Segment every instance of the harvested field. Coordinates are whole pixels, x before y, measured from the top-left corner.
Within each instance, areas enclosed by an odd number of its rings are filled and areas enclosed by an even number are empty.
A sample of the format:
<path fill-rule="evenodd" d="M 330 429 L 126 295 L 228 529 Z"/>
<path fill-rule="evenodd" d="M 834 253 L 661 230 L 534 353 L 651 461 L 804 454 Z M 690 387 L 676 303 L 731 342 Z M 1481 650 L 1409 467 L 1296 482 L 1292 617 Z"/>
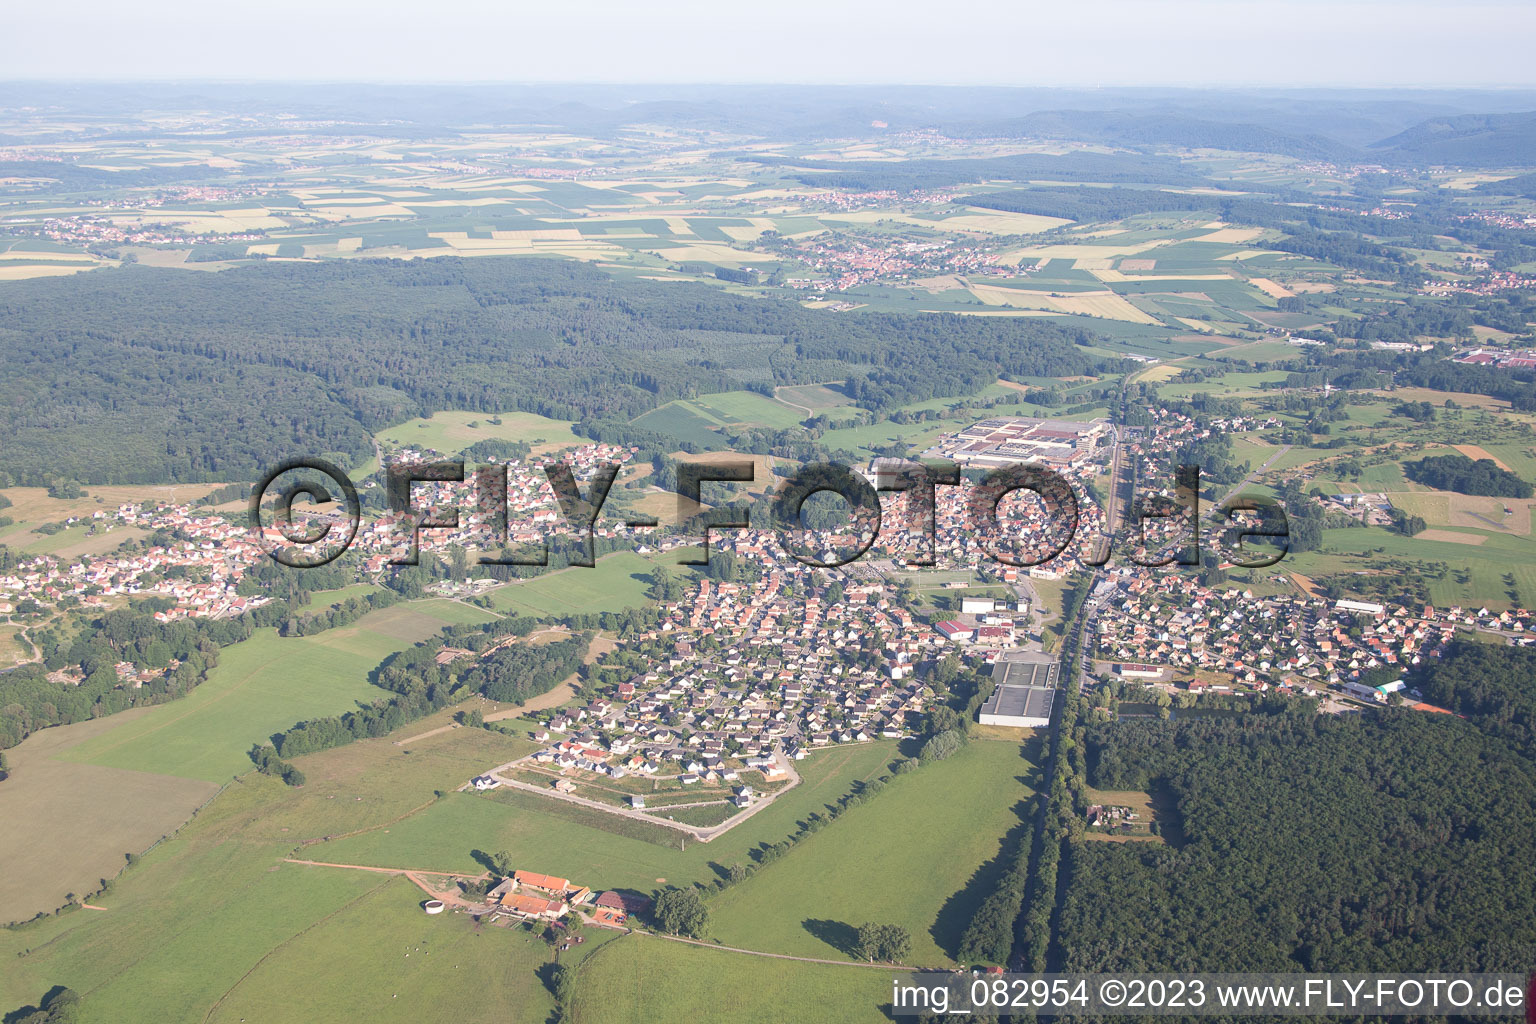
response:
<path fill-rule="evenodd" d="M 1253 278 L 1248 282 L 1273 297 L 1278 298 L 1292 297 L 1296 293 L 1272 280 L 1265 278 Z"/>

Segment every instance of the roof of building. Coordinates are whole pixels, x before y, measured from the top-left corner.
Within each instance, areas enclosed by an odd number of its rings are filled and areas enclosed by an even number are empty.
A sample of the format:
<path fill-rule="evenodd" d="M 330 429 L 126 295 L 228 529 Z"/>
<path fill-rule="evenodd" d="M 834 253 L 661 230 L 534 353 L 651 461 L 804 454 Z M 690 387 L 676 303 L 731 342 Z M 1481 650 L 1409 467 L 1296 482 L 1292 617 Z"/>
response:
<path fill-rule="evenodd" d="M 1015 718 L 1027 718 L 1050 719 L 1055 694 L 1055 689 L 1037 686 L 1017 685 L 999 685 L 981 710 L 981 714 Z"/>
<path fill-rule="evenodd" d="M 504 909 L 517 913 L 528 915 L 551 914 L 563 912 L 564 904 L 560 901 L 519 893 L 508 893 L 502 897 L 500 905 Z"/>
<path fill-rule="evenodd" d="M 1059 662 L 1054 659 L 1043 661 L 1038 659 L 1001 661 L 993 667 L 993 674 L 997 678 L 999 690 L 1005 686 L 1022 686 L 1049 687 L 1055 684 Z"/>
<path fill-rule="evenodd" d="M 527 885 L 554 892 L 565 892 L 570 886 L 567 879 L 526 871 L 514 871 L 514 877 L 519 885 Z"/>

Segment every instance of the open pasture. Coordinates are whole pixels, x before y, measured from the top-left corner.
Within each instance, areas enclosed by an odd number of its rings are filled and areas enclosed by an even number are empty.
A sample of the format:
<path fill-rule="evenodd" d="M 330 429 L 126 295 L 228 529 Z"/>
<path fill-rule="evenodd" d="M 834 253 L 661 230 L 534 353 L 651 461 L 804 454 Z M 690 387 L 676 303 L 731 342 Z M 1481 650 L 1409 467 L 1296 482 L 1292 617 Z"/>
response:
<path fill-rule="evenodd" d="M 209 1024 L 235 1024 L 245 1020 L 295 1021 L 294 992 L 304 992 L 302 1016 L 306 1024 L 349 1024 L 357 1020 L 410 1022 L 449 1019 L 466 1024 L 542 1024 L 554 1010 L 554 1000 L 537 973 L 555 958 L 551 946 L 523 927 L 484 927 L 462 914 L 424 915 L 421 905 L 427 894 L 403 877 L 383 875 L 383 881 L 329 917 L 280 946 L 223 996 Z M 561 958 L 569 968 L 615 937 L 614 933 L 592 930 L 580 950 Z M 300 868 L 305 871 L 347 873 L 339 869 Z"/>
<path fill-rule="evenodd" d="M 529 443 L 538 452 L 590 443 L 571 432 L 569 423 L 524 412 L 487 413 L 468 411 L 443 411 L 426 418 L 416 418 L 380 431 L 377 436 L 381 443 L 394 448 L 428 448 L 446 454 L 457 453 L 482 440 L 498 440 Z M 493 418 L 500 418 L 501 424 L 491 423 Z"/>
<path fill-rule="evenodd" d="M 691 408 L 720 426 L 728 428 L 740 426 L 764 426 L 776 429 L 785 429 L 797 425 L 803 417 L 799 411 L 784 404 L 751 391 L 732 391 L 701 396 L 700 398 L 676 403 Z"/>
<path fill-rule="evenodd" d="M 1379 528 L 1325 530 L 1322 550 L 1289 554 L 1286 559 L 1287 569 L 1315 579 L 1335 574 L 1347 591 L 1351 586 L 1351 574 L 1400 573 L 1385 563 L 1390 558 L 1445 564 L 1444 575 L 1426 579 L 1430 601 L 1437 606 L 1488 607 L 1502 610 L 1515 605 L 1529 607 L 1532 595 L 1536 595 L 1536 564 L 1529 536 L 1517 536 L 1496 531 L 1465 531 L 1458 528 L 1440 528 L 1463 533 L 1469 538 L 1483 538 L 1481 543 L 1449 542 L 1436 535 L 1407 537 Z M 1517 602 L 1510 597 L 1511 585 L 1508 576 L 1521 599 Z"/>
<path fill-rule="evenodd" d="M 852 1024 L 885 1019 L 883 1008 L 891 1001 L 890 970 L 762 958 L 639 934 L 617 939 L 597 951 L 580 971 L 573 1016 L 583 1024 L 664 1024 L 692 1020 L 723 1024 L 758 1024 L 763 1021 L 801 1021 L 810 1024 Z"/>
<path fill-rule="evenodd" d="M 100 878 L 112 878 L 124 867 L 126 854 L 137 854 L 184 822 L 194 809 L 218 790 L 216 783 L 61 760 L 58 754 L 111 728 L 124 717 L 145 715 L 146 711 L 132 711 L 119 716 L 42 730 L 5 753 L 12 775 L 0 785 L 0 855 L 0 922 L 19 920 L 62 906 L 69 892 L 83 893 L 97 888 Z"/>
<path fill-rule="evenodd" d="M 776 395 L 779 400 L 792 406 L 807 409 L 814 415 L 852 406 L 852 400 L 832 386 L 821 384 L 815 385 L 783 386 L 776 389 Z"/>
<path fill-rule="evenodd" d="M 491 730 L 452 729 L 397 747 L 395 740 L 450 722 L 451 708 L 389 735 L 297 758 L 308 778 L 300 790 L 251 772 L 224 790 L 171 840 L 160 844 L 93 902 L 106 910 L 83 910 L 0 934 L 0 957 L 10 966 L 0 974 L 0 1006 L 31 1004 L 54 984 L 66 984 L 87 996 L 85 1024 L 162 1021 L 204 1021 L 221 998 L 266 998 L 268 982 L 305 971 L 301 963 L 283 958 L 288 945 L 313 929 L 326 929 L 334 914 L 368 892 L 409 889 L 381 874 L 284 864 L 285 855 L 327 860 L 324 837 L 390 827 L 391 822 L 434 801 L 434 791 L 450 791 L 474 773 L 530 751 L 532 742 Z M 156 830 L 152 839 L 181 825 L 192 807 L 166 804 L 177 785 L 198 787 L 195 804 L 216 788 L 210 784 L 83 765 L 91 773 L 79 798 L 104 805 L 80 810 L 78 824 L 46 806 L 31 808 L 36 817 L 21 822 L 8 811 L 5 820 L 42 855 L 73 866 L 70 887 L 85 892 L 123 865 L 121 824 L 138 814 L 134 828 Z M 414 903 L 407 914 L 390 901 L 363 914 L 351 935 L 366 936 L 374 920 L 387 936 L 408 919 L 427 920 Z M 39 733 L 38 756 L 114 726 L 122 716 Z M 376 980 L 381 960 L 366 940 L 335 944 L 364 954 L 341 972 L 363 983 Z M 72 845 L 83 831 L 94 828 L 100 867 Z M 394 1017 L 392 1001 L 375 1016 L 402 1023 L 421 1019 L 420 1006 Z M 270 1005 L 266 1019 L 313 1021 Z M 159 811 L 143 795 L 149 782 L 161 790 Z M 117 779 L 137 777 L 140 790 L 124 791 Z M 503 949 L 494 955 L 516 958 L 518 953 Z M 520 997 L 538 1003 L 537 990 Z"/>
<path fill-rule="evenodd" d="M 389 695 L 368 682 L 368 673 L 388 654 L 409 645 L 410 640 L 374 630 L 369 618 L 397 610 L 393 608 L 367 615 L 356 624 L 301 638 L 279 638 L 274 630 L 262 629 L 251 639 L 221 650 L 220 660 L 207 681 L 182 698 L 135 715 L 112 716 L 109 727 L 60 755 L 70 761 L 220 783 L 252 767 L 246 754 L 251 745 L 306 718 L 338 714 Z"/>
<path fill-rule="evenodd" d="M 648 592 L 655 564 L 638 555 L 628 552 L 618 552 L 599 559 L 594 568 L 572 567 L 532 577 L 524 581 L 508 583 L 491 592 L 492 605 L 504 614 L 529 615 L 542 619 L 610 611 L 617 612 L 649 602 Z"/>
<path fill-rule="evenodd" d="M 1004 836 L 1025 823 L 1024 802 L 1032 795 L 1038 768 L 1021 754 L 1020 739 L 976 740 L 952 757 L 893 780 L 885 791 L 799 844 L 793 855 L 771 864 L 749 880 L 711 899 L 711 935 L 725 944 L 819 958 L 848 957 L 847 936 L 866 921 L 900 924 L 913 935 L 910 963 L 934 966 L 952 963 L 961 934 L 995 879 Z"/>

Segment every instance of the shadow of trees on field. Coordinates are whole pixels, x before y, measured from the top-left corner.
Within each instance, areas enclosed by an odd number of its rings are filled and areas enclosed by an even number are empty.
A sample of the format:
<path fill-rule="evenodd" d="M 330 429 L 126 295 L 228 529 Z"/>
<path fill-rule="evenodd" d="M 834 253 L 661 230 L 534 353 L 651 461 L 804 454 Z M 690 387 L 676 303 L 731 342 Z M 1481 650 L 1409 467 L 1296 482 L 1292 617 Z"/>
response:
<path fill-rule="evenodd" d="M 1017 850 L 1033 842 L 1033 800 L 1022 800 L 1015 805 L 1014 811 L 1019 820 L 1000 840 L 998 852 L 978 867 L 964 886 L 945 901 L 928 933 L 949 958 L 958 960 L 960 941 L 984 899 L 996 889 L 1009 869 Z M 1027 784 L 1034 780 L 1020 778 Z"/>
<path fill-rule="evenodd" d="M 0 1020 L 5 1024 L 19 1024 L 38 1014 L 49 1013 L 47 1020 L 71 1020 L 76 1019 L 71 1011 L 77 1009 L 79 997 L 65 986 L 57 985 L 48 991 L 36 1006 L 24 1006 L 8 1013 Z"/>
<path fill-rule="evenodd" d="M 814 937 L 850 957 L 857 958 L 858 932 L 856 928 L 844 922 L 822 919 L 807 919 L 802 922 L 804 929 Z"/>

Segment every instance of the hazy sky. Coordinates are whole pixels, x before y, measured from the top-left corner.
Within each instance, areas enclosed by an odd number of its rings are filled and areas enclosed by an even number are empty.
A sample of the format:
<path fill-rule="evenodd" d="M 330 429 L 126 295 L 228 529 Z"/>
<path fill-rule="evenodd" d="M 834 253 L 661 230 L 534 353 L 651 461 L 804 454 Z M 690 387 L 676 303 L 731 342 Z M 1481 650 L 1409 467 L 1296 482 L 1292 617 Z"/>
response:
<path fill-rule="evenodd" d="M 899 0 L 855 4 L 808 0 L 778 0 L 765 4 L 712 0 L 565 0 L 541 4 L 517 0 L 269 0 L 257 3 L 186 0 L 47 0 L 5 5 L 7 36 L 0 78 L 273 79 L 389 81 L 891 83 L 1031 85 L 1159 85 L 1526 86 L 1535 84 L 1536 2 L 1427 0 Z"/>

